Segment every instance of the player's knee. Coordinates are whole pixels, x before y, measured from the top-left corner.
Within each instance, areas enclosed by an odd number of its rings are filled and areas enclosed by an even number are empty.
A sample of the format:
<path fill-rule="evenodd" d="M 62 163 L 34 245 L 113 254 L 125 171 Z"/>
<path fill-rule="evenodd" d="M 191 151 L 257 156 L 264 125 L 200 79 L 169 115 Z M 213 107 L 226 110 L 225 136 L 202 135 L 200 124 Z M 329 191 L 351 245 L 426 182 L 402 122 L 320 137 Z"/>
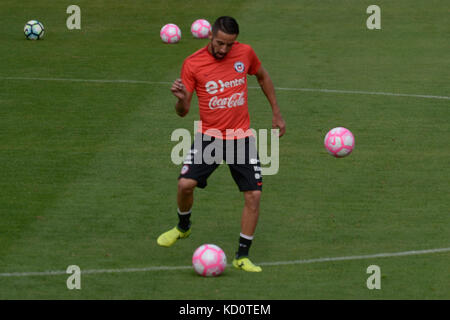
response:
<path fill-rule="evenodd" d="M 178 188 L 179 192 L 186 194 L 192 193 L 198 182 L 192 179 L 180 178 L 178 182 Z"/>
<path fill-rule="evenodd" d="M 246 206 L 254 210 L 258 210 L 259 208 L 260 199 L 261 195 L 261 191 L 257 190 L 253 190 L 255 191 L 248 191 L 244 192 L 245 202 L 246 202 Z"/>

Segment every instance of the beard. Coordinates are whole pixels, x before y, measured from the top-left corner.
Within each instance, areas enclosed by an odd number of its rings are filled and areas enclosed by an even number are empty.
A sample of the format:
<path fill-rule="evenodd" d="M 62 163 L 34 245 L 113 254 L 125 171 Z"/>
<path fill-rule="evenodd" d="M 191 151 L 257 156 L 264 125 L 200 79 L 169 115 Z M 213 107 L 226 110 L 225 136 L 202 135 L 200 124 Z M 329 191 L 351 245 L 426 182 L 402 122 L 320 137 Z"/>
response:
<path fill-rule="evenodd" d="M 211 45 L 211 52 L 214 58 L 218 60 L 223 60 L 221 59 L 225 58 L 226 54 L 222 54 L 216 51 L 215 50 L 212 44 Z"/>

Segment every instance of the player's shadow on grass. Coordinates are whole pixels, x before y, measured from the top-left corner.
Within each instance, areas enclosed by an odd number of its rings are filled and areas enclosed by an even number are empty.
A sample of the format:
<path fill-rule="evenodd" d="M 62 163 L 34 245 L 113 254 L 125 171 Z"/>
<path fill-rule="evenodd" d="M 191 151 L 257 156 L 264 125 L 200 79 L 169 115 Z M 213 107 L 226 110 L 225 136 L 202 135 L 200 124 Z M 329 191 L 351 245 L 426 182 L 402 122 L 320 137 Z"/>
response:
<path fill-rule="evenodd" d="M 190 278 L 207 279 L 214 279 L 230 277 L 231 276 L 231 272 L 227 268 L 223 273 L 218 276 L 214 277 L 215 276 L 208 277 L 204 277 L 198 274 L 193 270 L 195 269 L 189 270 L 183 270 L 183 274 Z"/>

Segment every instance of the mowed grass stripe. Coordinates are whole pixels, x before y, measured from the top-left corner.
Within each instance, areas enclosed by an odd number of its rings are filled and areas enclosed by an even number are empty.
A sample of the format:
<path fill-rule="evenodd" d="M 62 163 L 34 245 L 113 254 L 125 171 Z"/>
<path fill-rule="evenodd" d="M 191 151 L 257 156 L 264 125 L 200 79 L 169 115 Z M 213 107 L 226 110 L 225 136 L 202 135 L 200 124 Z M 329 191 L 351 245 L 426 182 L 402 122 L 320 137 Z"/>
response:
<path fill-rule="evenodd" d="M 383 253 L 368 255 L 347 256 L 339 257 L 329 257 L 312 259 L 287 261 L 267 262 L 262 262 L 257 264 L 264 266 L 276 266 L 298 264 L 303 264 L 327 262 L 331 262 L 351 260 L 359 260 L 379 258 L 398 257 L 404 256 L 419 255 L 437 253 L 450 252 L 450 247 L 448 248 L 442 248 L 423 250 L 415 250 L 391 253 Z M 152 266 L 154 267 L 136 268 L 110 269 L 101 269 L 81 270 L 81 274 L 121 273 L 141 272 L 160 271 L 170 271 L 188 269 L 192 268 L 192 266 Z M 66 271 L 58 270 L 60 271 L 29 272 L 0 273 L 0 277 L 16 277 L 39 276 L 49 276 L 67 274 Z M 227 265 L 227 267 L 231 267 L 231 265 Z"/>
<path fill-rule="evenodd" d="M 67 126 L 63 132 L 67 138 L 60 133 L 58 141 L 44 150 L 37 147 L 41 160 L 24 179 L 31 180 L 39 174 L 38 168 L 52 164 L 52 160 L 72 151 L 74 158 L 70 163 L 65 162 L 48 174 L 59 178 L 54 188 L 59 188 L 51 202 L 43 204 L 39 211 L 35 211 L 33 207 L 24 213 L 29 217 L 30 224 L 21 228 L 9 242 L 8 247 L 3 246 L 2 261 L 11 265 L 23 265 L 24 258 L 31 259 L 38 265 L 52 261 L 67 261 L 82 256 L 79 263 L 84 263 L 91 258 L 95 260 L 112 260 L 107 257 L 116 252 L 132 245 L 134 237 L 140 237 L 138 242 L 143 244 L 141 230 L 136 226 L 144 226 L 158 216 L 159 209 L 156 205 L 152 208 L 154 216 L 149 215 L 150 205 L 144 201 L 154 192 L 152 185 L 156 185 L 156 171 L 167 172 L 166 167 L 170 165 L 170 152 L 157 152 L 170 138 L 169 132 L 164 133 L 160 126 L 146 122 L 149 116 L 161 124 L 167 115 L 157 110 L 167 109 L 166 102 L 162 99 L 153 102 L 151 89 L 131 100 L 130 96 L 134 93 L 121 90 L 116 93 L 115 99 L 101 98 L 97 106 L 92 107 L 92 113 Z M 93 89 L 83 91 L 92 94 L 104 91 L 112 92 L 100 84 Z M 72 110 L 81 104 L 85 98 L 67 107 L 66 110 Z M 90 154 L 85 161 L 78 160 L 78 155 Z M 44 200 L 36 196 L 36 208 Z M 47 149 L 54 150 L 52 158 L 46 154 Z M 150 139 L 159 134 L 168 139 Z M 46 174 L 38 179 L 46 182 L 49 178 Z M 167 125 L 166 130 L 172 129 L 172 125 Z M 96 134 L 103 131 L 104 135 Z"/>
<path fill-rule="evenodd" d="M 429 99 L 439 99 L 450 100 L 450 96 L 443 96 L 420 94 L 397 93 L 387 92 L 380 92 L 352 90 L 327 89 L 315 88 L 298 88 L 280 87 L 276 87 L 275 90 L 286 91 L 292 91 L 315 92 L 328 93 L 349 94 L 374 95 L 404 97 L 422 98 Z M 87 79 L 53 78 L 19 77 L 0 77 L 0 80 L 19 80 L 42 81 L 66 81 L 71 82 L 104 83 L 118 83 L 137 84 L 160 85 L 170 85 L 172 82 L 156 81 L 135 80 L 119 79 L 114 80 L 104 79 Z M 257 86 L 249 86 L 248 89 L 261 89 Z"/>

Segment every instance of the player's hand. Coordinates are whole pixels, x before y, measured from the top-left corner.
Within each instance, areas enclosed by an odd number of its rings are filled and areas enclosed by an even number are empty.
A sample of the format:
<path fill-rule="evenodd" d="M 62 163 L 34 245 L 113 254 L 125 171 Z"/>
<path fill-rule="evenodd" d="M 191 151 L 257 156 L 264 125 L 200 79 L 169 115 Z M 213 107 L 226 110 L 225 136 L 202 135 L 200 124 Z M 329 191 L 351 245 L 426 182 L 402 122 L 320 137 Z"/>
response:
<path fill-rule="evenodd" d="M 175 97 L 176 97 L 181 100 L 183 100 L 186 98 L 187 94 L 187 93 L 186 89 L 181 80 L 182 79 L 176 79 L 173 83 L 171 87 L 171 91 Z"/>
<path fill-rule="evenodd" d="M 285 133 L 286 129 L 286 125 L 284 120 L 281 115 L 282 114 L 275 114 L 273 115 L 272 124 L 272 128 L 275 129 L 279 129 L 279 137 L 282 137 Z"/>

